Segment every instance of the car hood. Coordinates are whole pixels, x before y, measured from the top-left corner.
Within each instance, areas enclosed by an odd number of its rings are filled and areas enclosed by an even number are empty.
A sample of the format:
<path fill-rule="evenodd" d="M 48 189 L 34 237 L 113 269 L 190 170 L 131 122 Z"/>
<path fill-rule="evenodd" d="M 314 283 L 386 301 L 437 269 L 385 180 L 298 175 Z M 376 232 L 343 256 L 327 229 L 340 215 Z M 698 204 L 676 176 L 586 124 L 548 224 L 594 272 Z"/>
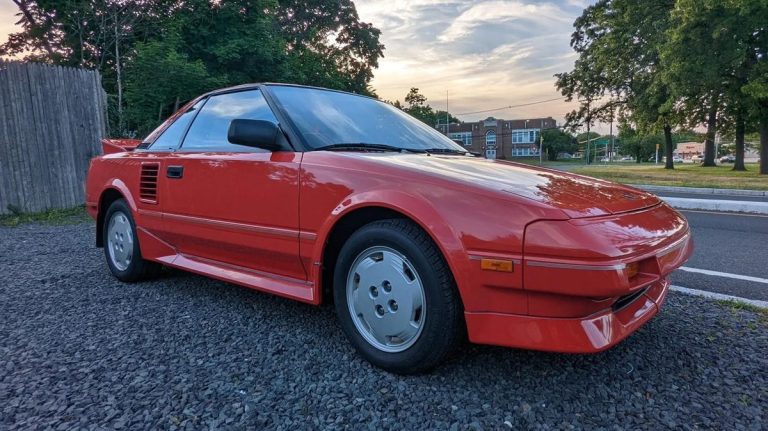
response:
<path fill-rule="evenodd" d="M 374 160 L 378 163 L 385 164 L 482 188 L 523 197 L 560 210 L 570 217 L 575 218 L 617 214 L 637 210 L 658 204 L 660 200 L 656 196 L 634 188 L 592 178 L 556 170 L 541 168 L 518 163 L 498 160 L 489 160 L 475 157 L 401 154 L 354 153 L 354 156 Z"/>

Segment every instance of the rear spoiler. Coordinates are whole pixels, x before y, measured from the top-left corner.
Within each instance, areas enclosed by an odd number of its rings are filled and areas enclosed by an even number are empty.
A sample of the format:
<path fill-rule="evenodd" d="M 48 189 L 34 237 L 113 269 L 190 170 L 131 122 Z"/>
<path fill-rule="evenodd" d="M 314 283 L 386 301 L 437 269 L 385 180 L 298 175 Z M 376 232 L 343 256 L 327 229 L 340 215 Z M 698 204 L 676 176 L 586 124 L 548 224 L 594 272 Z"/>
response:
<path fill-rule="evenodd" d="M 102 143 L 103 154 L 110 154 L 122 152 L 128 152 L 132 151 L 141 144 L 141 140 L 131 139 L 102 139 L 101 143 Z"/>

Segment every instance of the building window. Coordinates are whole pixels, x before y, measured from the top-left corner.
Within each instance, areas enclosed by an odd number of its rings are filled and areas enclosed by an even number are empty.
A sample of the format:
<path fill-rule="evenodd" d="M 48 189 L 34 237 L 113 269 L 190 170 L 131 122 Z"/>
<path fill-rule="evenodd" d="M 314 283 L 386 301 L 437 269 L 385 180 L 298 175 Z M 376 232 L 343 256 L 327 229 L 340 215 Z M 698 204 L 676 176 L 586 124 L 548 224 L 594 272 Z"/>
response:
<path fill-rule="evenodd" d="M 486 134 L 486 147 L 491 146 L 495 146 L 496 144 L 496 134 L 494 130 L 489 130 Z"/>
<path fill-rule="evenodd" d="M 523 147 L 524 146 L 520 146 L 516 147 L 512 147 L 512 156 L 515 157 L 525 157 L 534 155 L 536 153 L 531 149 L 532 148 L 527 146 Z"/>
<path fill-rule="evenodd" d="M 514 130 L 512 133 L 512 142 L 516 144 L 529 143 L 533 143 L 537 141 L 539 137 L 540 131 L 539 129 L 522 129 L 520 130 Z"/>
<path fill-rule="evenodd" d="M 450 133 L 449 138 L 455 141 L 461 142 L 463 146 L 467 147 L 471 146 L 472 142 L 472 132 L 460 132 L 456 133 Z"/>

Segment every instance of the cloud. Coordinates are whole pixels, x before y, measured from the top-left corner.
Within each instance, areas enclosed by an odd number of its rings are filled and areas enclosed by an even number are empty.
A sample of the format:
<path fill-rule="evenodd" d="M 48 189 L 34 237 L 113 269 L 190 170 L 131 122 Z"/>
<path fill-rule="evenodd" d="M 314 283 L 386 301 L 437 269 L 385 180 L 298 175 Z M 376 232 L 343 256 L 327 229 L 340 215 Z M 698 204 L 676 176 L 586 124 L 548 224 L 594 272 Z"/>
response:
<path fill-rule="evenodd" d="M 411 87 L 418 87 L 434 108 L 445 109 L 446 89 L 449 93 L 451 111 L 457 113 L 470 112 L 558 97 L 553 74 L 570 70 L 575 57 L 569 45 L 573 21 L 591 1 L 569 0 L 548 1 L 500 0 L 449 1 L 425 0 L 408 1 L 392 0 L 361 0 L 356 3 L 361 19 L 372 23 L 382 30 L 382 42 L 387 46 L 372 84 L 380 96 L 388 100 L 402 99 Z M 463 120 L 475 120 L 490 115 L 506 118 L 552 116 L 561 120 L 573 106 L 562 101 L 519 109 L 464 116 Z"/>
<path fill-rule="evenodd" d="M 480 27 L 490 24 L 499 24 L 514 25 L 521 22 L 528 26 L 538 29 L 554 22 L 567 25 L 571 22 L 561 9 L 551 4 L 528 4 L 517 1 L 488 1 L 471 6 L 454 19 L 440 37 L 440 41 L 449 42 L 455 41 L 458 39 L 470 36 Z"/>

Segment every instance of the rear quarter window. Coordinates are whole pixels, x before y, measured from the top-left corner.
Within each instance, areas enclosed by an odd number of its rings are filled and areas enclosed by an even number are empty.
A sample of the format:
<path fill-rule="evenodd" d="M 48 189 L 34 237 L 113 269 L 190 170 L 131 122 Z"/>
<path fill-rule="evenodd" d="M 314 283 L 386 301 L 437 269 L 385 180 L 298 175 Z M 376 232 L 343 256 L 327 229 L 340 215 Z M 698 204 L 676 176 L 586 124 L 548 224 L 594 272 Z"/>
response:
<path fill-rule="evenodd" d="M 278 124 L 277 120 L 259 89 L 211 96 L 195 118 L 184 140 L 181 151 L 254 151 L 258 152 L 266 150 L 243 146 L 229 143 L 227 137 L 229 127 L 232 120 L 237 119 L 266 120 Z"/>
<path fill-rule="evenodd" d="M 189 123 L 194 117 L 197 112 L 202 106 L 205 100 L 201 100 L 191 107 L 174 121 L 148 148 L 152 151 L 169 151 L 178 148 Z"/>

